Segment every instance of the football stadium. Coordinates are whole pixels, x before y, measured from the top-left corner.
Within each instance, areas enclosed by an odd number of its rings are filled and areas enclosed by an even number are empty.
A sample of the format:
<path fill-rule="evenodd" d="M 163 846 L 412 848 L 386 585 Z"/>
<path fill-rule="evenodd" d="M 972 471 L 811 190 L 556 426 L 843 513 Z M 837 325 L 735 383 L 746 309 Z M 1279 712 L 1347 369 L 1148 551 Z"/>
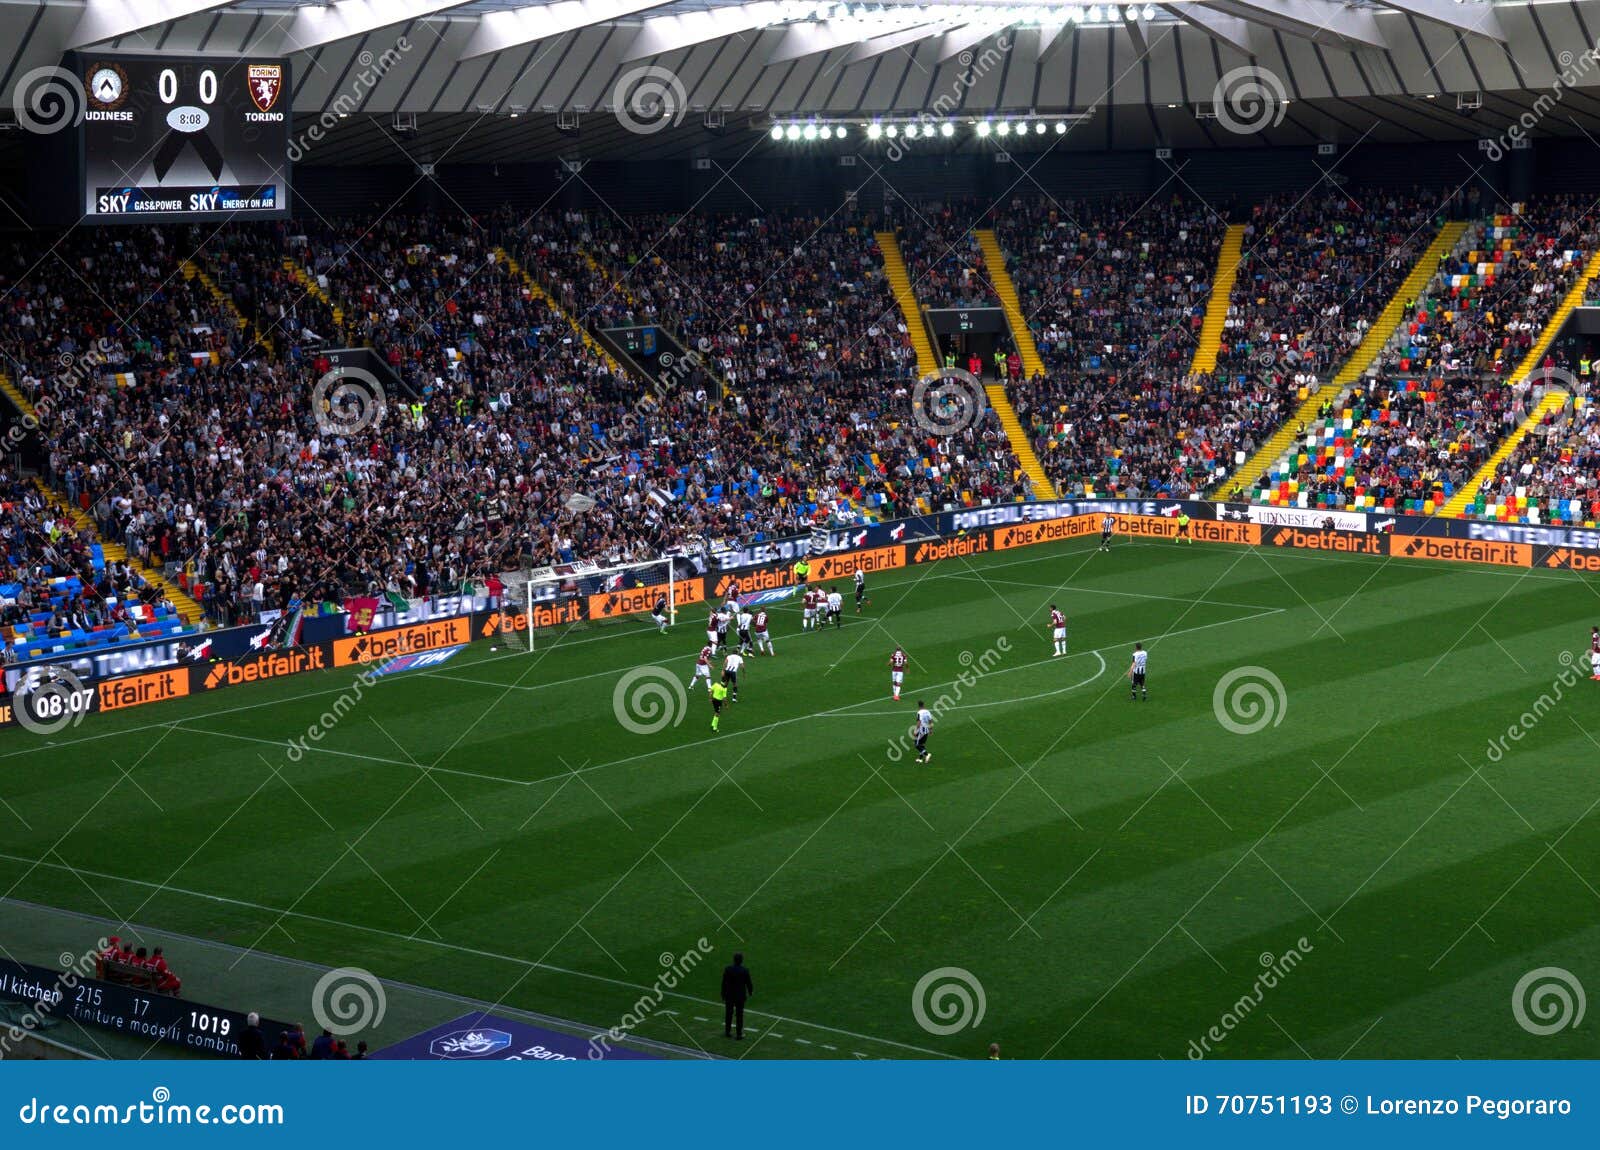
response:
<path fill-rule="evenodd" d="M 0 674 L 0 1053 L 6 1060 L 833 1061 L 1582 1060 L 1600 1055 L 1586 1003 L 1600 969 L 1600 0 L 1191 0 L 1143 5 L 763 0 L 34 0 L 0 5 Z"/>

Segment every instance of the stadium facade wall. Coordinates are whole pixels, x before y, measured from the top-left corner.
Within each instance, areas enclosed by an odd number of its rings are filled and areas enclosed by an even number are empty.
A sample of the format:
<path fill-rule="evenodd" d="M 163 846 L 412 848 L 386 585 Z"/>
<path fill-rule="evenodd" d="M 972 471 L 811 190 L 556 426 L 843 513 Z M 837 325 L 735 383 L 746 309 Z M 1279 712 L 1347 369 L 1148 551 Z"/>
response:
<path fill-rule="evenodd" d="M 1000 505 L 939 513 L 850 529 L 825 530 L 692 557 L 696 575 L 679 583 L 679 604 L 719 602 L 737 586 L 741 595 L 767 591 L 780 598 L 797 587 L 794 563 L 803 555 L 812 563 L 811 582 L 850 578 L 858 569 L 871 573 L 1099 535 L 1104 514 L 1112 514 L 1119 539 L 1175 540 L 1179 514 L 1188 513 L 1195 540 L 1213 544 L 1275 547 L 1342 555 L 1600 573 L 1600 530 L 1211 503 L 1210 501 L 1068 500 Z M 529 607 L 510 608 L 483 597 L 450 596 L 415 604 L 403 616 L 383 615 L 369 632 L 350 633 L 346 614 L 308 618 L 299 644 L 286 650 L 262 649 L 263 624 L 208 632 L 205 636 L 126 647 L 118 662 L 63 662 L 80 681 L 71 704 L 74 719 L 320 670 L 367 668 L 506 634 L 643 613 L 654 603 L 657 588 L 645 587 L 592 595 L 558 593 Z M 12 668 L 0 706 L 0 727 L 21 724 L 15 709 L 28 705 L 28 696 L 9 693 L 19 680 Z"/>

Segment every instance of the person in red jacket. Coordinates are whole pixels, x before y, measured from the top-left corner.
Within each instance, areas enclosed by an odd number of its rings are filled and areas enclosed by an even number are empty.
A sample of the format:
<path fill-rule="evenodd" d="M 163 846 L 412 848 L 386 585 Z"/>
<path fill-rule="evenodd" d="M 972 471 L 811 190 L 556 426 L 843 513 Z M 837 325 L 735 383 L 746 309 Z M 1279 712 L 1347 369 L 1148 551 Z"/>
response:
<path fill-rule="evenodd" d="M 156 976 L 156 987 L 158 991 L 175 996 L 181 992 L 181 979 L 171 971 L 164 957 L 162 947 L 156 947 L 149 961 L 148 966 Z"/>

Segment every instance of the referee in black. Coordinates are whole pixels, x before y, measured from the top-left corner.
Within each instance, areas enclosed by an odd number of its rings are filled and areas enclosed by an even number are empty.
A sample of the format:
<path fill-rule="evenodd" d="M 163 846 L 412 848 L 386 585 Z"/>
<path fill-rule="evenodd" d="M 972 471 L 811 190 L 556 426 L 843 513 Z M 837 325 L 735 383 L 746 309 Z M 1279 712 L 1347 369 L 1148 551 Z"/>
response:
<path fill-rule="evenodd" d="M 743 952 L 736 952 L 730 965 L 725 967 L 722 975 L 721 996 L 725 1006 L 725 1036 L 743 1040 L 745 1004 L 754 993 L 753 982 L 749 970 L 744 965 Z"/>

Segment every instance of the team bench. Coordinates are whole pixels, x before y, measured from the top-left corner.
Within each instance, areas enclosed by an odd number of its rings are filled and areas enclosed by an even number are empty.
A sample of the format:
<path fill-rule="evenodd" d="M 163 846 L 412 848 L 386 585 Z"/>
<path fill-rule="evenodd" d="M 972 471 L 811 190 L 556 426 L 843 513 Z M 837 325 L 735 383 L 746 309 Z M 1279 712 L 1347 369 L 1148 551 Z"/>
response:
<path fill-rule="evenodd" d="M 96 958 L 97 976 L 101 980 L 134 986 L 157 993 L 167 994 L 173 992 L 161 989 L 159 972 L 138 964 L 124 962 L 102 956 Z"/>

